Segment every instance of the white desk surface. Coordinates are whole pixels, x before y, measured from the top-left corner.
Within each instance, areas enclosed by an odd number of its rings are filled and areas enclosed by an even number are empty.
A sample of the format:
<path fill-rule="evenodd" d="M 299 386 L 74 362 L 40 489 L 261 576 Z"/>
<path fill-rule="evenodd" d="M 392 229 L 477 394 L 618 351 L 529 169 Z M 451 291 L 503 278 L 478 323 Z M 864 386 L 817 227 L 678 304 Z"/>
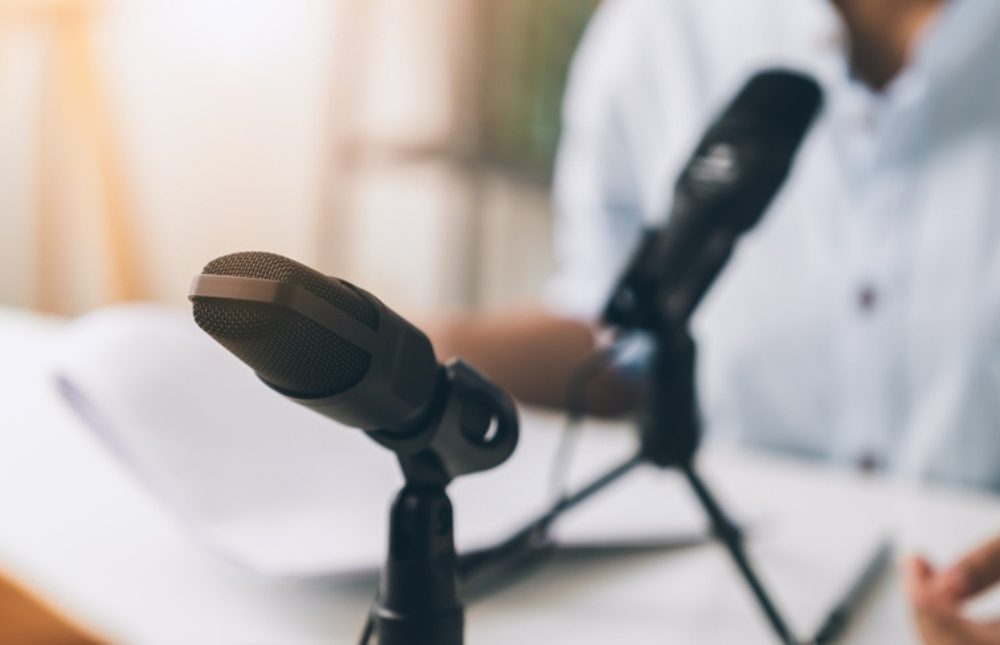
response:
<path fill-rule="evenodd" d="M 120 644 L 217 645 L 355 643 L 374 588 L 374 581 L 276 582 L 251 577 L 204 552 L 64 406 L 49 383 L 45 355 L 62 322 L 0 307 L 0 570 L 20 579 L 67 612 Z M 723 501 L 752 508 L 762 520 L 749 549 L 763 576 L 794 629 L 809 634 L 885 530 L 892 530 L 902 551 L 917 549 L 938 560 L 949 560 L 1000 529 L 1000 498 L 968 491 L 910 486 L 821 468 L 786 459 L 715 448 L 703 451 L 701 467 Z M 585 644 L 636 643 L 772 644 L 775 640 L 725 553 L 717 545 L 683 550 L 571 561 L 557 560 L 467 607 L 467 642 L 473 645 L 558 642 Z M 888 581 L 856 623 L 844 643 L 915 643 L 906 608 L 895 582 Z M 552 432 L 552 418 L 528 413 L 523 432 Z M 995 596 L 976 609 L 987 612 L 997 605 Z"/>

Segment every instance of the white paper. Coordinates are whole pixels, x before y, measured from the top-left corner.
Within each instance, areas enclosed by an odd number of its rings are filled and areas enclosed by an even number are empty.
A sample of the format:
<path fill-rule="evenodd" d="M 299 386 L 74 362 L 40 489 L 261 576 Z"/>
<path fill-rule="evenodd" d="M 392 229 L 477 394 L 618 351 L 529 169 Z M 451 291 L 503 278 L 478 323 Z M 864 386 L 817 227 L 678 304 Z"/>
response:
<path fill-rule="evenodd" d="M 209 548 L 247 569 L 273 576 L 309 576 L 377 568 L 385 551 L 388 508 L 402 481 L 394 456 L 357 430 L 339 424 L 291 402 L 262 384 L 251 370 L 194 325 L 189 312 L 156 305 L 131 305 L 98 311 L 71 324 L 58 341 L 56 375 L 60 390 L 80 416 L 156 495 L 174 511 Z M 513 458 L 494 470 L 460 478 L 448 488 L 456 509 L 456 542 L 460 551 L 490 546 L 544 510 L 549 502 L 549 472 L 557 441 L 558 417 L 529 411 L 522 419 L 521 441 Z M 641 469 L 566 516 L 556 527 L 559 539 L 572 542 L 638 541 L 692 534 L 703 530 L 704 520 L 674 474 Z M 635 443 L 628 431 L 603 429 L 587 433 L 576 454 L 573 482 L 580 482 L 628 456 Z"/>

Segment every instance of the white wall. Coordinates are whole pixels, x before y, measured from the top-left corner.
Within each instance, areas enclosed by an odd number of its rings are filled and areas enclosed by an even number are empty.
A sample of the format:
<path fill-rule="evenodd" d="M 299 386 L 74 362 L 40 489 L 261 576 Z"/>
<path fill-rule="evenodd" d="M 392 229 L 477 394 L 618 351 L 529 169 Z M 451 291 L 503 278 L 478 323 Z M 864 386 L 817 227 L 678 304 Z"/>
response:
<path fill-rule="evenodd" d="M 320 215 L 321 181 L 324 169 L 330 87 L 335 71 L 332 43 L 336 29 L 337 4 L 319 0 L 120 0 L 108 5 L 94 32 L 98 60 L 126 174 L 137 227 L 137 243 L 146 293 L 152 298 L 182 301 L 191 277 L 211 258 L 233 250 L 268 249 L 311 261 L 317 256 L 316 221 Z M 16 168 L 0 185 L 0 301 L 27 304 L 30 298 L 34 206 L 34 122 L 38 109 L 35 93 L 44 37 L 35 30 L 18 27 L 18 40 L 35 40 L 34 48 L 21 42 L 1 44 L 0 60 L 5 60 L 0 95 L 0 169 Z M 99 291 L 86 302 L 73 301 L 71 309 L 78 310 L 101 304 Z"/>
<path fill-rule="evenodd" d="M 498 301 L 529 293 L 550 265 L 548 204 L 543 190 L 494 181 L 483 184 L 440 151 L 461 147 L 461 130 L 474 117 L 459 99 L 475 46 L 461 29 L 473 0 L 422 0 L 418 5 L 396 0 L 108 0 L 92 34 L 134 216 L 140 275 L 147 298 L 183 303 L 191 277 L 212 257 L 238 250 L 271 250 L 352 280 L 398 307 L 427 309 L 458 302 Z M 43 30 L 21 26 L 0 42 L 0 302 L 27 305 L 33 303 L 38 150 L 50 150 L 38 136 L 44 103 L 47 41 Z M 71 133 L 73 122 L 64 118 L 46 131 L 58 146 L 60 252 L 48 260 L 63 278 L 58 293 L 61 310 L 75 314 L 108 302 L 110 277 L 93 176 Z M 426 158 L 406 158 L 414 150 L 440 150 Z M 345 165 L 337 160 L 353 151 L 361 157 Z"/>
<path fill-rule="evenodd" d="M 30 297 L 32 232 L 28 215 L 34 204 L 36 195 L 32 189 L 35 176 L 36 157 L 35 134 L 37 129 L 39 84 L 38 76 L 41 60 L 40 40 L 35 34 L 22 31 L 3 40 L 0 52 L 0 302 L 27 303 Z"/>

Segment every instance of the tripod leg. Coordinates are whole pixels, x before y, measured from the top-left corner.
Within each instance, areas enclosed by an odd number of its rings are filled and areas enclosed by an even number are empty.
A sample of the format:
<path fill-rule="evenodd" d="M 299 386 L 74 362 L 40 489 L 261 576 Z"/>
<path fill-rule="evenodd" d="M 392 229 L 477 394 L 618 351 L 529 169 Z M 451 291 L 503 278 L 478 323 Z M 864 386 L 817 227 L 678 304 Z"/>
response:
<path fill-rule="evenodd" d="M 729 552 L 767 617 L 773 629 L 784 645 L 798 645 L 798 642 L 785 623 L 753 569 L 744 550 L 742 531 L 731 522 L 694 469 L 691 461 L 683 463 L 680 467 L 710 519 L 713 531 Z"/>
<path fill-rule="evenodd" d="M 462 575 L 467 576 L 486 566 L 515 560 L 550 544 L 551 539 L 549 533 L 550 526 L 563 514 L 604 489 L 643 463 L 642 458 L 637 454 L 601 475 L 575 493 L 558 501 L 549 510 L 497 545 L 466 557 L 460 564 Z"/>

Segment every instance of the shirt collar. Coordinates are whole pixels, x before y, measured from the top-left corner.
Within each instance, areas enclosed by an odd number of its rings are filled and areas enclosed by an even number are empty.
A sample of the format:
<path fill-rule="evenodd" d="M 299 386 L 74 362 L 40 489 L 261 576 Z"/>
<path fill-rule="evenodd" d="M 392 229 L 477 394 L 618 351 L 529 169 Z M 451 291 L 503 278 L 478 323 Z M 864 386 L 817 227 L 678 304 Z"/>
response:
<path fill-rule="evenodd" d="M 949 0 L 919 38 L 908 66 L 931 82 L 947 78 L 960 71 L 986 52 L 988 44 L 1000 36 L 1000 3 L 996 0 Z"/>

